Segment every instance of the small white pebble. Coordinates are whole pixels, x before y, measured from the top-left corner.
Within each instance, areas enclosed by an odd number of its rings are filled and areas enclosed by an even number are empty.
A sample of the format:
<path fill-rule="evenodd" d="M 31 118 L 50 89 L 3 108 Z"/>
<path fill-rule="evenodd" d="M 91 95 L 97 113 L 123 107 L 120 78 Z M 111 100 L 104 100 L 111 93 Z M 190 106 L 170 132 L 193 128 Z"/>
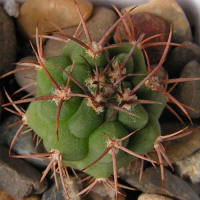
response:
<path fill-rule="evenodd" d="M 18 17 L 19 13 L 19 8 L 20 4 L 24 3 L 26 0 L 0 0 L 0 4 L 3 5 L 4 10 L 6 11 L 8 15 L 14 17 Z"/>

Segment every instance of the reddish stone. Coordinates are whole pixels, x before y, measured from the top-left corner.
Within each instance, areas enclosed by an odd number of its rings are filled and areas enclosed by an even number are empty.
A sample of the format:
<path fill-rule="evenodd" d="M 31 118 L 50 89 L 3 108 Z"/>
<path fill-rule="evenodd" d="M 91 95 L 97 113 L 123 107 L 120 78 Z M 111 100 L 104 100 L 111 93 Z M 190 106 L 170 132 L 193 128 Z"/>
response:
<path fill-rule="evenodd" d="M 159 17 L 152 14 L 146 13 L 138 13 L 131 16 L 131 24 L 128 20 L 128 18 L 125 19 L 127 23 L 128 27 L 133 26 L 134 28 L 135 39 L 139 39 L 138 38 L 143 32 L 145 35 L 143 39 L 143 40 L 157 34 L 162 34 L 162 36 L 154 38 L 148 42 L 144 43 L 146 44 L 151 43 L 162 42 L 166 42 L 168 38 L 169 30 L 169 24 L 163 19 Z M 165 46 L 159 46 L 151 47 L 145 49 L 148 55 L 151 64 L 155 64 L 158 63 L 163 53 Z M 131 39 L 128 34 L 122 22 L 121 22 L 116 29 L 115 33 L 114 34 L 114 39 L 116 43 L 119 43 L 125 41 L 130 41 Z"/>

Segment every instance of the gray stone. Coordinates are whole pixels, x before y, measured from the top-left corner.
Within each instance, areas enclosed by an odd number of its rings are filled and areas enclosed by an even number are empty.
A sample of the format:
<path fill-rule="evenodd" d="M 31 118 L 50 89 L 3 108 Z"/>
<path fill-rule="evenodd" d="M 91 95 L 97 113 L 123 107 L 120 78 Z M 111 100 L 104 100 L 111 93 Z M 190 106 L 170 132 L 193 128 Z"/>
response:
<path fill-rule="evenodd" d="M 184 66 L 189 62 L 193 60 L 195 60 L 200 61 L 200 46 L 194 43 L 189 41 L 186 41 L 182 43 L 185 46 L 183 47 L 175 47 L 169 54 L 167 58 L 167 60 L 165 64 L 165 68 L 171 73 L 180 73 L 183 69 Z"/>
<path fill-rule="evenodd" d="M 91 37 L 93 41 L 99 41 L 110 27 L 112 26 L 117 18 L 115 12 L 110 9 L 103 7 L 96 7 L 93 12 L 92 16 L 90 18 L 86 23 L 87 26 L 90 33 Z M 49 39 L 44 47 L 44 53 L 45 57 L 50 57 L 59 55 L 61 51 L 65 45 L 65 43 L 53 40 Z M 75 33 L 76 29 L 76 27 L 72 27 L 74 28 L 68 28 L 63 31 L 67 33 L 67 34 L 72 35 Z M 81 39 L 85 38 L 85 36 L 84 32 L 82 32 L 79 38 Z M 54 34 L 54 36 L 64 38 L 57 34 Z"/>
<path fill-rule="evenodd" d="M 190 81 L 184 82 L 178 85 L 176 92 L 176 99 L 183 104 L 187 105 L 188 106 L 194 110 L 195 111 L 188 110 L 188 112 L 191 118 L 199 118 L 200 116 L 200 80 L 196 80 L 194 81 Z M 197 61 L 193 60 L 188 63 L 188 64 L 184 66 L 183 70 L 181 73 L 181 77 L 186 78 L 200 78 L 200 65 Z M 179 113 L 183 114 L 185 113 L 181 112 Z"/>
<path fill-rule="evenodd" d="M 15 143 L 15 144 L 12 149 L 15 153 L 22 155 L 28 155 L 36 153 L 41 153 L 45 152 L 44 147 L 43 149 L 42 142 L 36 149 L 33 139 L 33 132 L 27 132 L 29 133 L 21 134 L 20 134 Z M 0 134 L 0 143 L 6 144 L 9 145 L 11 144 L 12 140 L 16 133 L 19 127 L 19 125 L 11 128 L 8 128 L 8 125 L 14 123 L 20 119 L 18 117 L 13 115 L 4 120 L 0 126 L 1 133 Z M 46 167 L 48 163 L 46 160 L 42 160 L 34 159 L 28 158 L 30 159 L 25 159 L 29 162 L 30 162 L 38 167 Z"/>
<path fill-rule="evenodd" d="M 0 188 L 12 196 L 17 199 L 20 199 L 26 196 L 33 194 L 40 194 L 44 192 L 47 188 L 47 183 L 48 182 L 44 181 L 40 184 L 39 182 L 42 174 L 36 169 L 33 167 L 27 162 L 21 159 L 12 158 L 8 157 L 8 148 L 4 147 L 5 146 L 0 146 L 1 151 L 0 152 Z"/>
<path fill-rule="evenodd" d="M 0 6 L 0 47 L 0 74 L 6 73 L 14 67 L 12 63 L 15 61 L 16 57 L 16 42 L 15 29 L 14 24 L 12 20 L 4 11 Z"/>
<path fill-rule="evenodd" d="M 193 184 L 188 182 L 190 186 L 193 190 L 194 191 L 200 196 L 200 183 Z"/>
<path fill-rule="evenodd" d="M 200 183 L 200 151 L 198 151 L 193 154 L 189 156 L 182 160 L 178 161 L 174 163 L 175 165 L 176 173 L 183 178 L 184 178 L 188 180 L 193 184 Z"/>
<path fill-rule="evenodd" d="M 164 172 L 165 179 L 164 184 L 164 186 L 162 187 L 159 168 L 155 169 L 151 167 L 144 170 L 142 179 L 140 183 L 138 181 L 138 174 L 134 173 L 136 172 L 131 169 L 133 168 L 122 168 L 119 170 L 119 174 L 121 178 L 134 187 L 138 188 L 137 189 L 147 193 L 157 194 L 167 196 L 171 198 L 174 198 L 184 200 L 198 200 L 200 199 L 198 196 L 191 188 L 186 182 L 177 176 L 173 175 L 169 170 L 165 169 Z"/>
<path fill-rule="evenodd" d="M 98 184 L 97 184 L 95 188 L 89 193 L 87 197 L 88 197 L 89 200 L 116 200 L 115 194 L 115 190 L 114 192 L 113 188 L 109 187 L 107 185 L 100 183 Z M 119 195 L 118 196 L 118 200 L 124 200 L 126 199 L 125 196 Z M 120 191 L 121 192 L 123 193 L 124 192 Z"/>
<path fill-rule="evenodd" d="M 153 194 L 143 193 L 145 194 L 141 194 L 138 198 L 138 200 L 172 200 L 174 199 L 163 196 L 155 194 Z"/>
<path fill-rule="evenodd" d="M 59 191 L 56 187 L 56 186 L 55 182 L 42 196 L 41 200 L 66 200 L 69 198 L 66 198 L 62 185 L 60 181 L 60 179 L 58 179 L 59 189 Z M 67 190 L 68 190 L 69 196 L 74 200 L 80 200 L 80 197 L 77 196 L 75 197 L 79 192 L 79 190 L 81 186 L 82 185 L 77 183 L 77 179 L 71 177 L 71 180 L 65 181 Z"/>

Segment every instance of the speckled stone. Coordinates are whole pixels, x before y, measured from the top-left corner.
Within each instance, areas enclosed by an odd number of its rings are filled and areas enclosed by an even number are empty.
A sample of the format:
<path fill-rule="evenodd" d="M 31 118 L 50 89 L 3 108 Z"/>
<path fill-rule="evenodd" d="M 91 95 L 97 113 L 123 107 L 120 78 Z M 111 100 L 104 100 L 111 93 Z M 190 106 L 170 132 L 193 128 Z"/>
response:
<path fill-rule="evenodd" d="M 198 150 L 198 151 L 182 160 L 175 162 L 175 167 L 177 174 L 183 178 L 187 179 L 188 180 L 193 184 L 200 183 L 200 150 Z"/>

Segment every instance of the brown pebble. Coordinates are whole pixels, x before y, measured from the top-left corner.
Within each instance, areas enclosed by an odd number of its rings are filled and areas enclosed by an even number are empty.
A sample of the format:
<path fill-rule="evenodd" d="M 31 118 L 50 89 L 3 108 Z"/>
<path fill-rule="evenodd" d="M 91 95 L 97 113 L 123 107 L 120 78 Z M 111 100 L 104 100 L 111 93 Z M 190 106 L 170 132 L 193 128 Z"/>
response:
<path fill-rule="evenodd" d="M 38 200 L 42 199 L 38 196 L 30 196 L 23 199 L 24 200 Z"/>
<path fill-rule="evenodd" d="M 1 190 L 0 191 L 0 200 L 14 200 L 12 197 L 5 192 Z"/>
<path fill-rule="evenodd" d="M 174 199 L 170 198 L 160 195 L 154 194 L 145 193 L 141 194 L 138 198 L 138 200 L 172 200 Z"/>
<path fill-rule="evenodd" d="M 52 24 L 56 24 L 58 27 L 63 28 L 74 26 L 78 25 L 80 22 L 80 18 L 75 4 L 73 0 L 37 0 L 27 0 L 21 7 L 17 21 L 21 31 L 31 39 L 35 34 L 36 28 L 36 26 L 38 26 L 39 32 L 42 34 L 51 32 L 57 30 Z M 92 5 L 89 1 L 83 0 L 78 0 L 78 5 L 85 21 L 86 20 L 88 19 L 92 13 L 93 9 L 93 3 Z"/>
<path fill-rule="evenodd" d="M 157 34 L 162 34 L 162 35 L 151 40 L 149 42 L 145 42 L 145 45 L 152 43 L 161 42 L 166 42 L 168 38 L 169 30 L 169 24 L 164 20 L 163 19 L 152 14 L 146 13 L 138 13 L 131 16 L 132 24 L 134 28 L 135 39 L 137 40 L 141 34 L 145 33 L 144 40 L 148 38 Z M 148 55 L 151 64 L 155 64 L 158 63 L 163 53 L 165 46 L 164 44 L 163 46 L 159 46 L 151 47 L 145 49 Z M 125 41 L 129 41 L 130 39 L 124 27 L 123 23 L 120 23 L 115 32 L 114 37 L 115 42 L 118 43 Z M 129 25 L 127 17 L 126 19 L 127 25 L 128 23 Z"/>

